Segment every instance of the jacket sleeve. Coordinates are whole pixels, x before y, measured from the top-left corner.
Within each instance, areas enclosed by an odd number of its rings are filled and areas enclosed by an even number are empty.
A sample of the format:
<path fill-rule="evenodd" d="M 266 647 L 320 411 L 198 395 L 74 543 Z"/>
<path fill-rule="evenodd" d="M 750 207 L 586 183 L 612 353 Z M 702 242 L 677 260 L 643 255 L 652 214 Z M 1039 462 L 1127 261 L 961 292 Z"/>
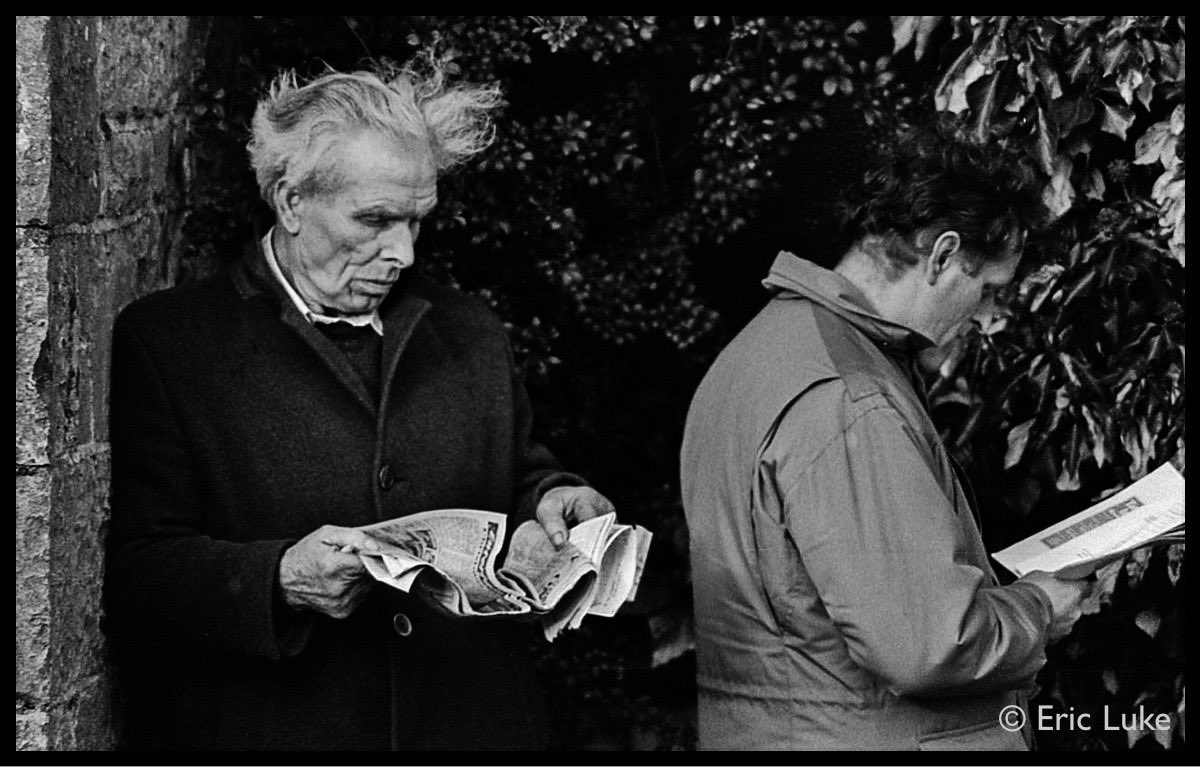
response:
<path fill-rule="evenodd" d="M 991 585 L 984 571 L 969 562 L 963 530 L 952 503 L 939 484 L 915 436 L 892 407 L 880 406 L 864 411 L 825 444 L 807 465 L 797 468 L 780 484 L 786 525 L 824 605 L 843 636 L 853 661 L 882 678 L 899 695 L 979 694 L 1028 686 L 1045 661 L 1045 636 L 1051 618 L 1049 602 L 1037 587 L 1023 582 L 1003 587 Z"/>
<path fill-rule="evenodd" d="M 558 461 L 548 448 L 532 438 L 533 418 L 532 407 L 521 376 L 516 369 L 510 348 L 506 344 L 512 376 L 511 388 L 514 407 L 514 443 L 513 447 L 514 463 L 513 485 L 514 491 L 514 517 L 517 523 L 535 518 L 536 507 L 543 495 L 552 488 L 563 486 L 585 486 L 589 483 L 578 475 L 563 471 Z"/>
<path fill-rule="evenodd" d="M 113 343 L 110 424 L 112 456 L 112 522 L 107 544 L 106 603 L 109 632 L 121 638 L 171 645 L 184 651 L 229 652 L 276 659 L 297 654 L 306 642 L 312 622 L 283 606 L 277 592 L 278 563 L 293 540 L 226 541 L 206 534 L 204 502 L 189 448 L 152 357 L 128 321 L 117 320 Z"/>

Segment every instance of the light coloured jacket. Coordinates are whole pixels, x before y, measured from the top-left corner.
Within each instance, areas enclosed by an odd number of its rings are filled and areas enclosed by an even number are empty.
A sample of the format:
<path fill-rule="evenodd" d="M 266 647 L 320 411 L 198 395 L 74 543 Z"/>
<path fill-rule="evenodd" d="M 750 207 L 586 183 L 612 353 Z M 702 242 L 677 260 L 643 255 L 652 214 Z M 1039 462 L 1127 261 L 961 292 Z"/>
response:
<path fill-rule="evenodd" d="M 682 495 L 689 529 L 697 643 L 700 747 L 707 749 L 858 749 L 1029 748 L 1029 728 L 1009 733 L 998 720 L 1005 706 L 1025 706 L 1025 694 L 1042 664 L 1051 608 L 1045 592 L 1026 582 L 1000 587 L 990 567 L 971 505 L 909 373 L 912 354 L 931 343 L 921 334 L 878 317 L 863 294 L 843 277 L 782 252 L 763 283 L 775 296 L 718 357 L 693 398 L 681 453 Z"/>

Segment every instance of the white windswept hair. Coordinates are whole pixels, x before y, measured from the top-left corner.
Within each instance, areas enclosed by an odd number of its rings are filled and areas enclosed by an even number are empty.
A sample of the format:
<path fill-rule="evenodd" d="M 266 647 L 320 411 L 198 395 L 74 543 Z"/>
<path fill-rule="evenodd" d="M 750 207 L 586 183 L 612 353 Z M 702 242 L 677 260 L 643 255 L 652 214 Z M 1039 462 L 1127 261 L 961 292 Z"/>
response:
<path fill-rule="evenodd" d="M 320 163 L 322 157 L 336 138 L 361 129 L 377 130 L 407 143 L 415 139 L 429 148 L 439 174 L 489 147 L 495 135 L 493 115 L 504 101 L 498 84 L 447 84 L 444 62 L 427 54 L 416 63 L 397 68 L 384 65 L 375 70 L 344 73 L 331 70 L 301 85 L 293 71 L 283 71 L 273 80 L 266 96 L 259 101 L 252 122 L 252 137 L 247 147 L 261 195 L 271 205 L 273 191 L 279 180 L 287 178 L 295 187 L 326 190 L 336 183 Z"/>

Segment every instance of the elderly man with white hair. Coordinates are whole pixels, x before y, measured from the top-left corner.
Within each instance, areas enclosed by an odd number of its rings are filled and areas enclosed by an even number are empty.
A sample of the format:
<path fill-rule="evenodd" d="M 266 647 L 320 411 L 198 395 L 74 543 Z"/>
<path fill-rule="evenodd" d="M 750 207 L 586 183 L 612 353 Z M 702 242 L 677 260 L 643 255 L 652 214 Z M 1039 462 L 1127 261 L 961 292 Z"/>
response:
<path fill-rule="evenodd" d="M 263 196 L 276 217 L 254 254 L 218 276 L 139 299 L 121 312 L 114 331 L 111 418 L 113 481 L 106 592 L 109 634 L 118 660 L 122 745 L 137 749 L 296 749 L 539 748 L 547 743 L 545 712 L 529 656 L 533 624 L 501 620 L 467 621 L 442 617 L 402 592 L 374 585 L 354 552 L 370 545 L 358 526 L 436 508 L 480 508 L 540 521 L 557 544 L 569 525 L 611 510 L 611 504 L 531 438 L 531 412 L 502 324 L 480 301 L 431 282 L 410 270 L 422 219 L 436 207 L 438 174 L 486 148 L 500 94 L 494 86 L 448 85 L 436 65 L 429 69 L 325 74 L 302 86 L 291 73 L 278 77 L 254 114 L 250 155 Z"/>

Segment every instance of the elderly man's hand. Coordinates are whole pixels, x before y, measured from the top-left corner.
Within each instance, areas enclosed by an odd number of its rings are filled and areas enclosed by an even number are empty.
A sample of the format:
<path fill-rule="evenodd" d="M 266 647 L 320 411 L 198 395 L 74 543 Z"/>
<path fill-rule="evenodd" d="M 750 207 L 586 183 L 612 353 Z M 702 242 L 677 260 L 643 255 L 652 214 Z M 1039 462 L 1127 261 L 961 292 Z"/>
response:
<path fill-rule="evenodd" d="M 569 527 L 591 518 L 615 511 L 611 502 L 594 489 L 584 486 L 563 486 L 551 489 L 544 494 L 537 507 L 536 516 L 556 547 L 561 547 L 567 540 Z"/>
<path fill-rule="evenodd" d="M 310 609 L 336 619 L 344 619 L 353 612 L 367 595 L 372 582 L 356 553 L 360 550 L 371 551 L 378 545 L 358 529 L 326 525 L 303 538 L 285 552 L 280 563 L 279 581 L 286 603 L 296 609 Z"/>

